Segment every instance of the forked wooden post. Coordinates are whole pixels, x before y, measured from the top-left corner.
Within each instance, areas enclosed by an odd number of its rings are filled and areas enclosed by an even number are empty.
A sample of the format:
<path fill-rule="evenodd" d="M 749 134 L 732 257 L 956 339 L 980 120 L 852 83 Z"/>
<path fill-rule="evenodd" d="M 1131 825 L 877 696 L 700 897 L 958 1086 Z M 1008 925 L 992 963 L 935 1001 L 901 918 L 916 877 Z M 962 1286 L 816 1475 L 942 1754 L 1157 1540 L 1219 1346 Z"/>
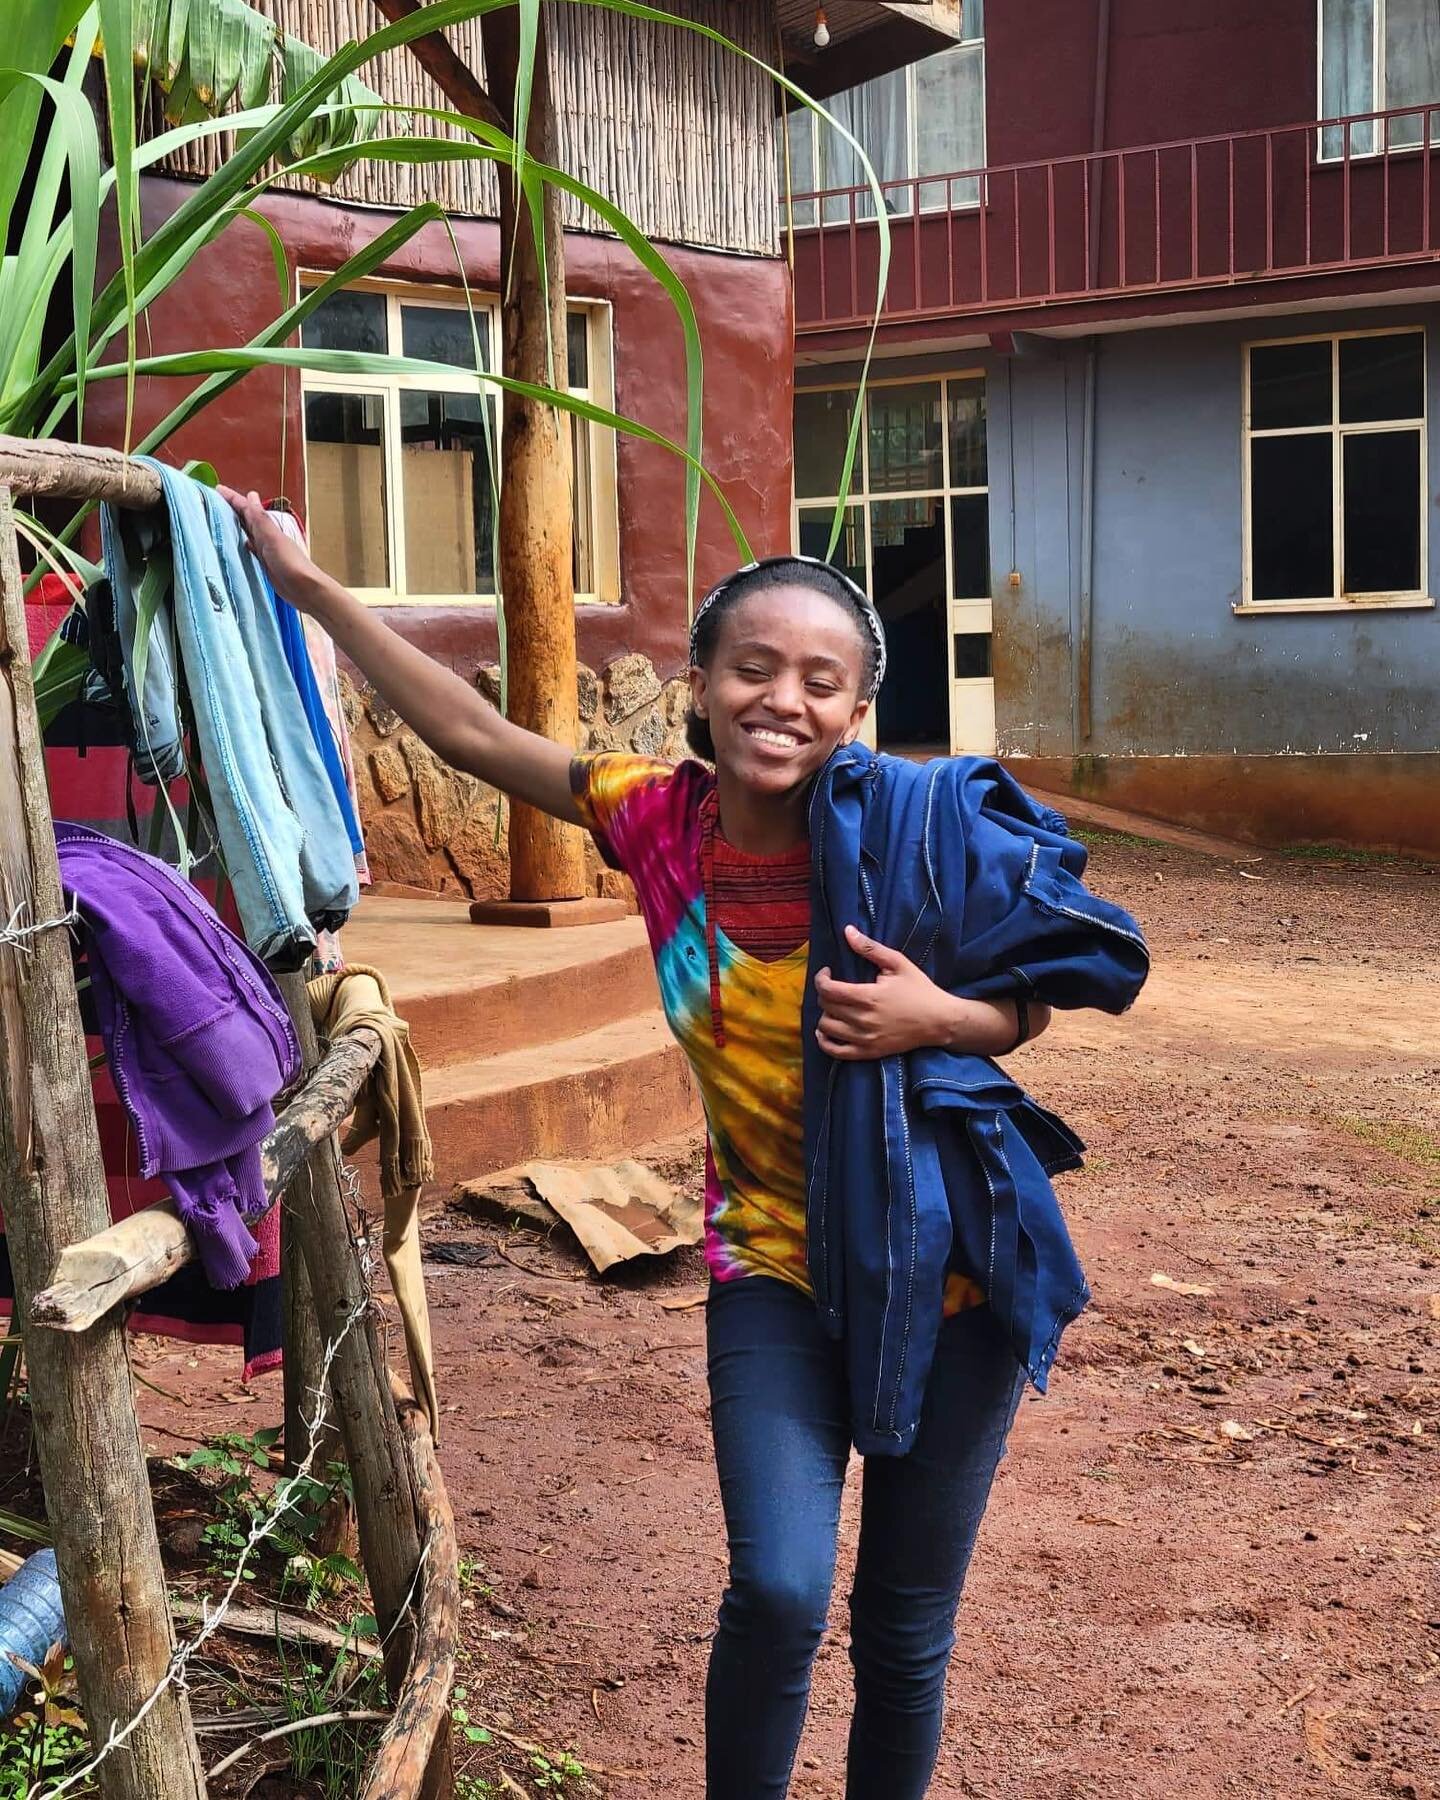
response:
<path fill-rule="evenodd" d="M 0 950 L 0 1194 L 14 1275 L 16 1319 L 25 1338 L 35 1436 L 83 1708 L 95 1746 L 138 1713 L 165 1675 L 175 1643 L 120 1314 L 113 1312 L 83 1336 L 28 1329 L 28 1307 L 66 1245 L 94 1234 L 110 1222 L 107 1192 L 72 969 L 70 933 L 57 927 Z M 62 898 L 28 650 L 18 550 L 9 488 L 0 484 L 0 923 L 39 924 L 62 915 Z M 205 1784 L 185 1693 L 176 1687 L 165 1691 L 120 1749 L 100 1763 L 97 1782 L 106 1800 L 201 1800 Z"/>
<path fill-rule="evenodd" d="M 26 1336 L 37 1441 L 84 1710 L 96 1745 L 140 1711 L 162 1680 L 175 1646 L 117 1299 L 152 1285 L 165 1266 L 190 1260 L 165 1216 L 118 1255 L 101 1247 L 113 1235 L 67 933 L 57 925 L 0 950 L 0 1187 L 15 1277 L 17 1319 Z M 267 1141 L 267 1179 L 278 1192 L 309 1152 L 308 1179 L 297 1187 L 290 1221 L 305 1264 L 322 1341 L 338 1340 L 329 1376 L 335 1416 L 352 1474 L 363 1558 L 385 1644 L 387 1683 L 398 1702 L 410 1676 L 423 1697 L 420 1732 L 432 1731 L 423 1786 L 426 1796 L 448 1790 L 449 1744 L 433 1703 L 450 1665 L 435 1653 L 437 1622 L 453 1635 L 453 1529 L 432 1458 L 423 1466 L 402 1434 L 361 1264 L 346 1214 L 333 1135 L 336 1107 L 349 1101 L 378 1048 L 362 1031 L 333 1052 Z M 157 476 L 113 451 L 0 438 L 0 926 L 59 920 L 62 898 L 28 652 L 11 490 L 144 506 L 162 498 Z M 183 1690 L 165 1690 L 117 1753 L 102 1760 L 98 1774 L 103 1800 L 204 1800 L 205 1783 Z M 26 1330 L 32 1303 L 72 1247 L 86 1267 L 113 1264 L 114 1296 L 99 1316 L 75 1281 L 50 1289 L 48 1326 Z M 422 1576 L 420 1525 L 449 1534 L 438 1558 L 440 1586 L 423 1601 L 424 1663 L 412 1668 Z M 314 1033 L 298 979 L 287 994 L 310 1069 L 317 1061 Z M 417 1779 L 406 1758 L 401 1783 Z"/>

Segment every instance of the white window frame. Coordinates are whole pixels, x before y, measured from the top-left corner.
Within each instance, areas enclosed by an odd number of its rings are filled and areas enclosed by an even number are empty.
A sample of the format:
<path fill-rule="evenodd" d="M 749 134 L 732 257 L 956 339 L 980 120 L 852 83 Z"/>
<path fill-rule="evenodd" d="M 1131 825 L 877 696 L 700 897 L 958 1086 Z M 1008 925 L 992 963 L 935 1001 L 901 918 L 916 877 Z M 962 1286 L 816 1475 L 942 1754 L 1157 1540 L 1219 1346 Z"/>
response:
<path fill-rule="evenodd" d="M 1340 147 L 1326 151 L 1326 127 L 1317 130 L 1316 161 L 1327 164 L 1342 164 L 1347 158 L 1352 162 L 1387 155 L 1417 154 L 1426 147 L 1425 138 L 1432 148 L 1440 138 L 1440 96 L 1437 96 L 1433 112 L 1427 112 L 1420 141 L 1413 144 L 1394 145 L 1389 142 L 1391 121 L 1376 121 L 1358 126 L 1331 126 L 1328 131 L 1341 137 Z M 1387 112 L 1386 97 L 1387 89 L 1385 11 L 1388 0 L 1375 0 L 1372 21 L 1372 87 L 1369 113 Z M 1325 44 L 1325 0 L 1316 0 L 1317 38 L 1316 82 L 1317 112 L 1322 119 L 1326 116 L 1324 98 Z M 1357 148 L 1354 141 L 1357 131 L 1370 133 L 1369 148 Z"/>
<path fill-rule="evenodd" d="M 984 202 L 984 174 L 979 172 L 965 176 L 960 186 L 973 185 L 975 192 L 970 198 L 954 199 L 954 184 L 944 179 L 956 171 L 919 169 L 916 64 L 905 66 L 906 145 L 907 175 L 893 179 L 918 183 L 921 214 L 978 211 Z M 984 69 L 986 40 L 983 36 L 963 41 L 934 53 L 938 57 L 977 56 L 982 65 L 980 134 L 981 140 L 980 172 L 985 169 L 988 152 L 988 70 Z M 806 113 L 811 143 L 811 167 L 818 182 L 820 166 L 820 131 L 830 131 L 808 107 Z M 815 201 L 803 201 L 792 206 L 794 230 L 815 228 L 817 222 Z M 790 159 L 788 132 L 793 109 L 781 116 L 781 128 L 785 134 L 782 150 L 788 175 Z M 908 199 L 904 207 L 886 214 L 892 219 L 912 216 Z M 782 180 L 782 203 L 789 198 L 789 179 Z M 825 225 L 849 224 L 849 219 L 826 218 Z M 925 188 L 942 190 L 944 197 L 926 197 Z M 857 208 L 858 222 L 864 223 L 874 215 L 860 215 Z"/>
<path fill-rule="evenodd" d="M 1249 340 L 1243 346 L 1242 477 L 1243 601 L 1231 607 L 1235 614 L 1252 614 L 1430 608 L 1436 604 L 1429 594 L 1428 396 L 1429 364 L 1427 334 L 1423 326 L 1394 327 Z M 1251 519 L 1252 509 L 1252 443 L 1257 439 L 1325 435 L 1331 436 L 1332 568 L 1333 594 L 1299 599 L 1259 600 L 1254 599 Z M 1404 592 L 1343 593 L 1344 546 L 1343 439 L 1350 435 L 1418 428 L 1420 443 L 1418 495 L 1420 539 L 1419 560 L 1421 587 Z M 1416 334 L 1422 341 L 1422 391 L 1427 407 L 1419 418 L 1340 422 L 1339 345 L 1343 340 Z M 1331 419 L 1328 424 L 1254 429 L 1251 423 L 1251 351 L 1290 344 L 1320 342 L 1331 345 Z"/>
<path fill-rule="evenodd" d="M 383 434 L 389 588 L 355 588 L 356 596 L 370 605 L 495 606 L 495 593 L 413 594 L 406 589 L 400 394 L 405 391 L 475 394 L 475 377 L 457 366 L 451 374 L 342 375 L 301 370 L 302 445 L 306 452 L 306 520 L 310 518 L 308 479 L 308 440 L 304 435 L 304 400 L 315 394 L 379 395 L 385 412 Z M 591 559 L 595 591 L 575 593 L 576 603 L 616 604 L 621 599 L 615 431 L 565 414 L 591 433 L 590 457 Z M 608 302 L 580 295 L 567 295 L 567 308 L 584 313 L 587 323 L 589 385 L 567 391 L 613 410 L 614 383 L 612 309 Z M 349 284 L 347 290 L 379 293 L 386 298 L 387 353 L 401 354 L 401 307 L 406 304 L 466 311 L 464 291 L 445 287 L 369 279 Z M 501 309 L 498 295 L 471 293 L 470 303 L 478 320 L 487 320 L 491 362 L 498 358 L 501 341 Z M 493 450 L 497 480 L 500 472 L 502 392 L 486 386 L 483 397 L 494 403 Z M 299 283 L 301 293 L 326 279 L 324 271 L 303 271 Z"/>
<path fill-rule="evenodd" d="M 873 538 L 870 509 L 874 503 L 940 500 L 945 562 L 947 691 L 952 746 L 957 736 L 957 678 L 954 673 L 954 634 L 973 627 L 974 609 L 983 606 L 990 615 L 990 634 L 993 638 L 992 596 L 954 597 L 954 538 L 949 505 L 950 498 L 984 495 L 988 498 L 991 488 L 988 478 L 988 420 L 989 376 L 983 366 L 869 380 L 864 395 L 888 387 L 911 387 L 934 381 L 940 388 L 941 416 L 941 485 L 935 488 L 871 490 L 868 419 L 862 417 L 856 456 L 846 508 L 859 506 L 864 537 L 866 591 L 873 573 Z M 987 480 L 984 484 L 951 486 L 950 464 L 949 389 L 951 382 L 982 381 L 987 397 Z M 800 512 L 827 511 L 833 517 L 840 495 L 802 496 L 792 491 L 792 547 L 799 552 Z M 849 393 L 860 398 L 858 383 L 836 381 L 796 387 L 796 395 L 827 392 Z M 993 671 L 990 676 L 964 678 L 993 684 Z"/>

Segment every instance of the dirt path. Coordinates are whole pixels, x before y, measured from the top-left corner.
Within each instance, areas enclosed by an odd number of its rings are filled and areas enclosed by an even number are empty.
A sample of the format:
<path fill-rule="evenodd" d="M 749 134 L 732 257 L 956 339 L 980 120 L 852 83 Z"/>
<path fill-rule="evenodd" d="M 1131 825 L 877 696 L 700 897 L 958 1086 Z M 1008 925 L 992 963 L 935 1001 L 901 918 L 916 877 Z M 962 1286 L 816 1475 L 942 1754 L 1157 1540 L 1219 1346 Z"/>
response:
<path fill-rule="evenodd" d="M 1440 882 L 1412 866 L 1273 859 L 1239 868 L 1171 847 L 1100 844 L 1092 878 L 1146 921 L 1158 963 L 1149 989 L 1128 1019 L 1067 1018 L 1024 1057 L 1023 1079 L 1090 1141 L 1090 1165 L 1061 1189 L 1097 1298 L 1066 1342 L 1049 1399 L 1023 1405 L 969 1583 L 936 1795 L 1015 1800 L 1147 1799 L 1440 1793 L 1440 1025 Z M 427 1247 L 448 1438 L 442 1450 L 469 1564 L 467 1677 L 471 1712 L 517 1737 L 573 1748 L 605 1792 L 648 1800 L 700 1796 L 701 1689 L 707 1640 L 723 1578 L 723 1541 L 707 1440 L 701 1313 L 663 1305 L 702 1290 L 698 1254 L 611 1284 L 579 1279 L 569 1255 L 453 1213 L 431 1222 Z M 822 1652 L 795 1794 L 839 1800 L 848 1694 L 841 1565 L 834 1633 Z M 243 1409 L 198 1392 L 199 1360 L 167 1351 L 148 1366 L 197 1395 L 186 1430 L 265 1422 L 272 1391 Z M 524 1752 L 466 1749 L 473 1773 L 533 1784 Z"/>

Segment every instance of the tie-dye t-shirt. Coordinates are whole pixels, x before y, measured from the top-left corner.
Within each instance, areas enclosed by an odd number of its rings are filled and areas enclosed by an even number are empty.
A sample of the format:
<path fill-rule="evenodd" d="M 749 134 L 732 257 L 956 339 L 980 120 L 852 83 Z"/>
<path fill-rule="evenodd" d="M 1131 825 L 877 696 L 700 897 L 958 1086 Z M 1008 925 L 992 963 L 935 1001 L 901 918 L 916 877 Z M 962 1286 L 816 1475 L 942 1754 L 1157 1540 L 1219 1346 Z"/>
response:
<path fill-rule="evenodd" d="M 616 752 L 576 758 L 573 783 L 581 813 L 605 855 L 631 877 L 648 931 L 666 1017 L 694 1072 L 708 1122 L 706 1250 L 710 1272 L 720 1282 L 760 1272 L 806 1290 L 801 1018 L 809 949 L 805 943 L 774 961 L 762 961 L 715 930 L 723 1043 L 717 1043 L 712 1012 L 702 861 L 702 808 L 715 777 L 697 761 L 676 766 Z"/>
<path fill-rule="evenodd" d="M 708 1121 L 705 1251 L 712 1276 L 720 1282 L 763 1272 L 809 1292 L 806 1258 L 803 1105 L 802 1011 L 808 963 L 808 942 L 768 961 L 738 946 L 717 923 L 714 933 L 718 990 L 712 998 L 704 881 L 705 811 L 715 776 L 698 761 L 674 765 L 626 754 L 604 752 L 575 759 L 572 784 L 581 815 L 608 859 L 631 877 L 649 934 L 666 1017 L 695 1074 Z M 982 1293 L 954 1271 L 947 1277 L 944 1306 L 947 1315 L 983 1301 Z"/>

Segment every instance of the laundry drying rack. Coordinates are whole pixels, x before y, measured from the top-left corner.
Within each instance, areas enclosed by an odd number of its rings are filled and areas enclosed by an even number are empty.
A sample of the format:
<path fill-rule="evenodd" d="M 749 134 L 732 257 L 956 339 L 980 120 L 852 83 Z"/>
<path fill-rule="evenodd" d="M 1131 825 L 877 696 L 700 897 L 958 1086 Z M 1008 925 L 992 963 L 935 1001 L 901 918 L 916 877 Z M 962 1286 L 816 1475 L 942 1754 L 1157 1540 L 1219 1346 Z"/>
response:
<path fill-rule="evenodd" d="M 71 499 L 147 509 L 162 502 L 156 473 L 112 450 L 0 437 L 0 1191 L 15 1283 L 14 1319 L 25 1345 L 32 1418 L 82 1707 L 96 1750 L 112 1745 L 92 1776 L 105 1800 L 199 1800 L 207 1791 L 183 1677 L 187 1659 L 172 1621 L 124 1337 L 124 1306 L 196 1258 L 195 1247 L 173 1208 L 164 1202 L 112 1224 L 63 903 L 25 626 L 23 584 L 12 496 Z M 356 1524 L 384 1651 L 392 1713 L 361 1800 L 408 1800 L 450 1792 L 449 1701 L 460 1615 L 455 1527 L 425 1415 L 389 1376 L 359 1246 L 347 1215 L 335 1135 L 378 1057 L 380 1039 L 362 1027 L 319 1056 L 301 977 L 280 980 L 306 1054 L 306 1072 L 263 1148 L 267 1193 L 283 1206 L 286 1246 L 299 1257 L 316 1324 L 303 1377 L 327 1396 L 353 1482 Z"/>

